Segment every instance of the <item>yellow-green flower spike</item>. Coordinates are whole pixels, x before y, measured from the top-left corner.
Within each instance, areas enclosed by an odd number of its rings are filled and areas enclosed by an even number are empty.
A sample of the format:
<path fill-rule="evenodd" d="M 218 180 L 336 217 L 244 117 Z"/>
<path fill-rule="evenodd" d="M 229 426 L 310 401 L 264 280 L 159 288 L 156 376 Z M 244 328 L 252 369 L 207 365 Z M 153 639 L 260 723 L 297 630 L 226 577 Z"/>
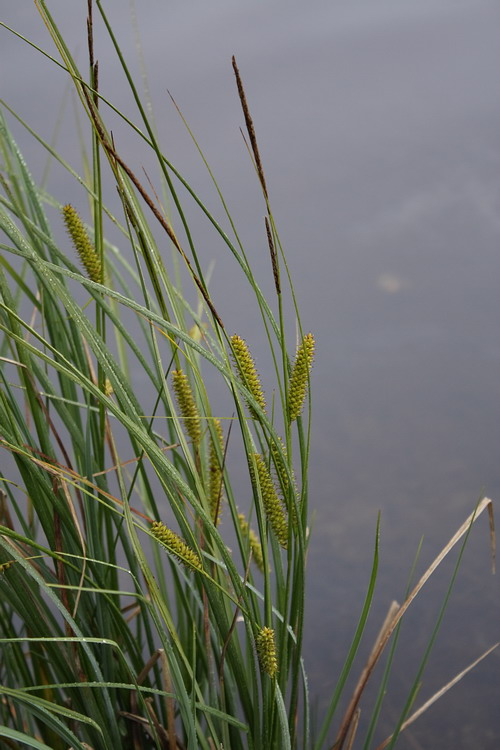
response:
<path fill-rule="evenodd" d="M 261 544 L 257 535 L 250 527 L 243 513 L 238 514 L 238 519 L 242 535 L 248 539 L 253 561 L 261 572 L 264 573 L 264 564 Z"/>
<path fill-rule="evenodd" d="M 288 544 L 288 525 L 285 513 L 266 465 L 260 454 L 254 454 L 257 471 L 261 492 L 263 506 L 270 524 L 281 546 L 286 549 Z"/>
<path fill-rule="evenodd" d="M 210 443 L 209 466 L 209 496 L 211 517 L 216 527 L 220 520 L 222 501 L 222 482 L 223 472 L 216 444 L 211 436 Z M 214 418 L 214 425 L 220 454 L 223 458 L 224 452 L 224 442 L 222 429 L 220 420 Z"/>
<path fill-rule="evenodd" d="M 172 554 L 176 557 L 187 567 L 191 567 L 199 570 L 203 569 L 201 560 L 194 550 L 191 549 L 178 535 L 163 524 L 162 522 L 154 521 L 151 526 L 151 532 L 156 539 Z"/>
<path fill-rule="evenodd" d="M 238 335 L 232 335 L 231 340 L 235 362 L 237 368 L 242 382 L 250 392 L 261 409 L 265 411 L 266 403 L 258 374 L 252 357 L 248 349 L 246 342 Z M 250 411 L 255 412 L 250 405 L 249 405 Z"/>
<path fill-rule="evenodd" d="M 289 417 L 290 421 L 295 420 L 300 414 L 302 410 L 305 398 L 309 375 L 313 361 L 315 344 L 313 335 L 309 333 L 304 336 L 302 341 L 297 350 L 295 361 L 293 366 L 289 384 Z"/>
<path fill-rule="evenodd" d="M 275 636 L 274 630 L 267 627 L 261 629 L 256 638 L 256 645 L 257 653 L 262 671 L 269 675 L 273 679 L 278 671 L 278 665 L 276 653 Z"/>
<path fill-rule="evenodd" d="M 277 486 L 281 488 L 288 498 L 288 491 L 290 484 L 285 461 L 287 454 L 287 449 L 281 438 L 277 435 L 277 442 L 272 442 L 270 449 L 271 456 L 274 467 L 274 474 L 277 482 Z M 295 529 L 296 526 L 296 519 L 295 506 L 292 501 L 289 511 Z M 297 488 L 293 468 L 290 468 L 294 496 L 297 497 Z M 278 442 L 281 449 L 281 454 L 278 446 Z"/>
<path fill-rule="evenodd" d="M 75 248 L 89 278 L 96 283 L 101 283 L 103 279 L 101 263 L 100 259 L 89 237 L 82 221 L 77 212 L 72 205 L 68 204 L 62 208 L 63 217 L 66 227 Z"/>
<path fill-rule="evenodd" d="M 173 371 L 172 375 L 173 387 L 180 412 L 185 422 L 185 428 L 194 445 L 198 445 L 201 438 L 201 422 L 200 417 L 191 388 L 189 381 L 185 373 L 181 369 Z"/>
<path fill-rule="evenodd" d="M 11 567 L 16 561 L 15 560 L 11 560 L 1 564 L 0 565 L 0 573 L 3 573 Z"/>
<path fill-rule="evenodd" d="M 284 490 L 286 491 L 289 486 L 289 481 L 288 474 L 286 469 L 285 460 L 287 456 L 287 449 L 281 437 L 277 436 L 277 440 L 281 449 L 281 454 L 276 442 L 271 442 L 271 454 L 277 478 Z M 293 469 L 290 470 L 295 491 L 296 491 L 295 478 Z"/>

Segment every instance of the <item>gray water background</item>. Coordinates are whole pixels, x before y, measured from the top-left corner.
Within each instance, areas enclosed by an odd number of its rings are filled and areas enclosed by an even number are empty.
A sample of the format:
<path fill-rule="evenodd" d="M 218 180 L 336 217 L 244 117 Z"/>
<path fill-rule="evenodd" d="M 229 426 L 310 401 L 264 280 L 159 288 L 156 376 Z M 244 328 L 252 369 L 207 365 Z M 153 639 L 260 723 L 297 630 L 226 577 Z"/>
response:
<path fill-rule="evenodd" d="M 138 2 L 139 23 L 161 142 L 178 168 L 203 192 L 209 185 L 198 158 L 166 94 L 171 90 L 214 167 L 247 248 L 255 248 L 254 264 L 266 290 L 272 291 L 262 229 L 263 206 L 239 132 L 242 120 L 229 61 L 234 52 L 242 71 L 264 161 L 273 210 L 288 257 L 307 330 L 315 331 L 318 357 L 314 368 L 314 421 L 311 469 L 311 503 L 315 516 L 309 562 L 308 633 L 304 650 L 311 689 L 321 715 L 341 668 L 368 584 L 377 514 L 382 513 L 380 571 L 369 636 L 361 651 L 366 654 L 392 598 L 401 600 L 417 545 L 424 535 L 420 572 L 468 515 L 483 489 L 494 499 L 500 497 L 499 424 L 500 139 L 498 90 L 500 6 L 487 0 L 391 1 L 230 3 Z M 471 535 L 455 591 L 416 704 L 424 700 L 499 638 L 498 581 L 490 575 L 487 522 L 483 518 Z M 399 741 L 400 748 L 499 748 L 499 655 L 493 654 L 437 704 Z M 65 84 L 64 75 L 2 29 L 2 97 L 50 140 Z M 389 732 L 408 691 L 453 568 L 449 563 L 438 573 L 409 614 L 390 687 L 379 740 Z M 206 259 L 217 258 L 211 292 L 236 330 L 251 339 L 255 320 L 240 297 L 239 277 L 218 253 L 214 237 L 206 236 Z M 0 19 L 52 52 L 51 44 L 32 3 L 3 1 Z M 49 4 L 85 67 L 85 4 L 59 0 Z M 97 32 L 102 88 L 118 106 L 133 111 L 102 33 Z M 135 54 L 129 2 L 106 3 L 123 48 Z M 14 131 L 37 178 L 43 174 L 44 157 L 19 127 Z M 69 106 L 57 143 L 78 167 L 74 152 L 76 134 Z M 82 195 L 53 168 L 49 189 L 61 199 L 82 199 Z M 115 126 L 124 152 L 128 136 Z"/>

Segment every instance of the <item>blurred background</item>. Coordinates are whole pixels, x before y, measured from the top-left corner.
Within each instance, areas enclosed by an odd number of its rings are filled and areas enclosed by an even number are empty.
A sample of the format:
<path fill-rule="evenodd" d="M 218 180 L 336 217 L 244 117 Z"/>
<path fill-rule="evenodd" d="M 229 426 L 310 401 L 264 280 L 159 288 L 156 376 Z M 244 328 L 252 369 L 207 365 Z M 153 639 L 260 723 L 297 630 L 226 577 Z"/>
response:
<path fill-rule="evenodd" d="M 363 644 L 359 670 L 393 598 L 402 600 L 419 542 L 424 537 L 417 571 L 421 573 L 469 514 L 482 493 L 500 499 L 500 364 L 499 325 L 500 159 L 498 79 L 500 6 L 493 0 L 333 0 L 257 2 L 146 0 L 111 3 L 103 4 L 140 85 L 144 66 L 164 153 L 220 215 L 216 196 L 198 155 L 168 95 L 169 90 L 188 121 L 215 172 L 264 291 L 273 294 L 263 223 L 265 208 L 239 128 L 244 125 L 231 68 L 231 55 L 236 54 L 254 120 L 273 210 L 295 284 L 305 329 L 315 332 L 318 353 L 313 371 L 313 437 L 310 485 L 313 518 L 305 657 L 316 713 L 321 716 L 343 664 L 368 585 L 377 518 L 381 512 L 380 571 L 369 632 Z M 417 699 L 417 706 L 499 639 L 499 586 L 490 572 L 489 534 L 486 516 L 472 530 L 447 614 Z M 79 167 L 80 154 L 74 104 L 67 78 L 53 63 L 2 28 L 2 99 Z M 500 653 L 494 652 L 403 735 L 397 747 L 496 750 L 500 744 L 500 716 L 497 706 Z M 378 736 L 379 742 L 390 732 L 406 698 L 454 568 L 456 551 L 414 603 L 403 630 Z M 215 260 L 211 289 L 219 311 L 256 351 L 266 344 L 251 333 L 258 320 L 241 295 L 239 270 L 195 216 L 192 228 L 208 265 Z M 37 181 L 47 176 L 50 192 L 60 200 L 84 201 L 83 191 L 48 162 L 40 146 L 10 117 L 9 121 Z M 96 54 L 100 64 L 101 92 L 136 122 L 140 121 L 96 11 Z M 55 0 L 47 3 L 81 66 L 86 71 L 86 3 Z M 52 54 L 58 56 L 32 2 L 3 3 L 0 20 Z M 136 139 L 118 121 L 112 128 L 120 153 L 136 148 Z M 148 165 L 149 156 L 134 151 L 129 160 L 137 172 Z M 370 702 L 365 700 L 362 722 L 370 717 Z M 265 378 L 267 363 L 256 355 Z"/>

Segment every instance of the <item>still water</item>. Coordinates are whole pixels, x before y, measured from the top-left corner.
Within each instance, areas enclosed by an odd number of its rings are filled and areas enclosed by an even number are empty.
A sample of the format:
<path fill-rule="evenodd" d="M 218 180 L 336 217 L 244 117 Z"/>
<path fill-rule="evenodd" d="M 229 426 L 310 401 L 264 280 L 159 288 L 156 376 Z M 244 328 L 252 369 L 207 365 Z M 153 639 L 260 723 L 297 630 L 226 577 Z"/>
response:
<path fill-rule="evenodd" d="M 368 583 L 377 514 L 381 512 L 381 567 L 370 631 L 374 638 L 392 598 L 401 600 L 417 545 L 424 536 L 418 571 L 422 571 L 471 511 L 481 492 L 500 499 L 500 356 L 499 335 L 500 159 L 498 82 L 500 5 L 488 0 L 350 0 L 298 2 L 140 2 L 139 26 L 161 140 L 176 166 L 202 191 L 207 183 L 198 159 L 169 101 L 167 89 L 174 95 L 215 169 L 247 247 L 261 248 L 263 207 L 238 129 L 243 124 L 229 62 L 236 53 L 255 121 L 273 207 L 302 308 L 304 324 L 317 338 L 317 361 L 314 368 L 314 429 L 310 496 L 315 515 L 309 566 L 308 636 L 304 647 L 311 688 L 321 714 L 340 670 Z M 471 536 L 455 591 L 416 703 L 421 703 L 499 638 L 499 585 L 490 572 L 487 522 L 481 519 Z M 493 654 L 403 735 L 398 748 L 497 750 L 500 745 L 500 654 Z M 2 97 L 50 139 L 65 83 L 63 76 L 2 29 L 3 68 Z M 378 739 L 388 734 L 407 694 L 453 568 L 446 564 L 417 601 L 404 630 Z M 249 336 L 253 318 L 240 302 L 232 270 L 219 260 L 211 287 L 241 334 Z M 31 2 L 2 3 L 2 20 L 49 50 L 50 43 Z M 86 4 L 58 0 L 49 4 L 83 61 L 85 57 L 84 15 Z M 119 107 L 129 107 L 124 88 L 115 82 L 115 65 L 100 46 L 101 86 Z M 136 41 L 130 22 L 131 4 L 123 2 L 109 12 L 125 48 L 133 52 Z M 72 114 L 68 113 L 57 144 L 71 153 Z M 29 141 L 19 138 L 39 177 L 44 163 Z M 71 189 L 54 173 L 50 189 L 59 196 Z M 255 259 L 257 273 L 268 279 L 267 254 Z M 207 259 L 218 253 L 207 241 Z"/>

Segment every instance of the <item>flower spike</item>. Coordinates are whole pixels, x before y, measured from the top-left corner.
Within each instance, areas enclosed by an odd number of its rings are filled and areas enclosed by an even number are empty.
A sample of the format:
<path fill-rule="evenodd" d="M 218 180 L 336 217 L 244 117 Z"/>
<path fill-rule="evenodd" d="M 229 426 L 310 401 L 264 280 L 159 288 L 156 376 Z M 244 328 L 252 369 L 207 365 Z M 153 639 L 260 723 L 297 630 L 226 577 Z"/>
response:
<path fill-rule="evenodd" d="M 286 549 L 288 545 L 288 525 L 286 516 L 281 502 L 278 496 L 273 482 L 263 458 L 260 454 L 254 454 L 264 509 L 270 524 L 281 546 Z"/>
<path fill-rule="evenodd" d="M 187 375 L 181 369 L 173 371 L 172 375 L 173 387 L 180 412 L 185 422 L 185 428 L 194 445 L 198 445 L 201 439 L 201 422 L 199 413 Z"/>
<path fill-rule="evenodd" d="M 274 678 L 278 670 L 278 665 L 276 653 L 275 636 L 274 630 L 267 627 L 261 629 L 256 638 L 256 647 L 259 660 L 262 671 L 266 673 L 272 678 Z"/>
<path fill-rule="evenodd" d="M 220 520 L 222 500 L 222 489 L 223 469 L 220 462 L 216 444 L 211 436 L 210 441 L 209 468 L 209 496 L 211 517 L 216 527 Z M 214 425 L 221 456 L 224 457 L 224 444 L 222 427 L 219 419 L 214 419 Z"/>
<path fill-rule="evenodd" d="M 241 381 L 250 392 L 261 409 L 265 411 L 266 404 L 258 373 L 257 373 L 254 361 L 250 353 L 246 343 L 239 335 L 232 335 L 231 341 L 235 363 L 240 376 Z M 254 410 L 249 403 L 249 410 L 255 414 Z"/>
<path fill-rule="evenodd" d="M 290 421 L 294 421 L 300 414 L 302 410 L 305 398 L 309 375 L 313 361 L 315 344 L 313 335 L 309 333 L 304 336 L 302 341 L 297 350 L 295 361 L 293 366 L 289 384 L 289 417 Z"/>
<path fill-rule="evenodd" d="M 252 557 L 253 561 L 261 572 L 264 573 L 264 564 L 261 544 L 257 535 L 249 525 L 243 513 L 239 513 L 238 516 L 239 525 L 243 536 L 248 538 L 250 549 L 252 553 Z"/>
<path fill-rule="evenodd" d="M 165 548 L 187 567 L 194 568 L 201 571 L 203 568 L 201 560 L 194 550 L 185 543 L 178 535 L 163 524 L 162 522 L 154 521 L 151 526 L 151 533 Z"/>
<path fill-rule="evenodd" d="M 102 268 L 100 259 L 88 235 L 84 225 L 78 213 L 71 204 L 67 204 L 62 208 L 63 217 L 68 233 L 90 280 L 98 283 L 102 283 Z"/>

